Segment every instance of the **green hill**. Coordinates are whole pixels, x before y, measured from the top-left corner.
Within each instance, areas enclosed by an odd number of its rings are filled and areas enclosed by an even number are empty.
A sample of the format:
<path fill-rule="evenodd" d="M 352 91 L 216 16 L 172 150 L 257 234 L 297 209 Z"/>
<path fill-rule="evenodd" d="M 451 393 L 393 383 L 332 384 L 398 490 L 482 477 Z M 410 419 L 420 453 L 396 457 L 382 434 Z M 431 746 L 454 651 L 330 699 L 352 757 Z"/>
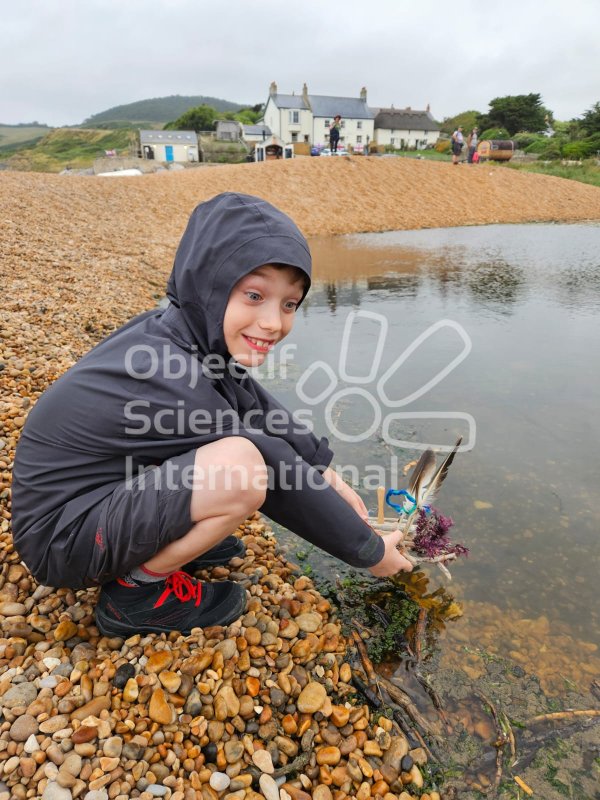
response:
<path fill-rule="evenodd" d="M 217 98 L 204 96 L 186 96 L 174 95 L 166 97 L 148 99 L 114 107 L 107 110 L 93 115 L 84 121 L 83 125 L 87 127 L 104 127 L 108 123 L 125 122 L 134 123 L 138 122 L 165 123 L 176 119 L 190 108 L 205 104 L 211 106 L 220 112 L 229 111 L 237 112 L 245 106 Z"/>
<path fill-rule="evenodd" d="M 34 144 L 52 130 L 47 126 L 34 123 L 25 125 L 5 125 L 0 123 L 0 156 L 4 156 L 23 148 Z"/>
<path fill-rule="evenodd" d="M 60 128 L 53 130 L 30 147 L 25 146 L 7 158 L 5 162 L 11 169 L 47 172 L 59 172 L 67 166 L 74 168 L 86 168 L 91 166 L 95 158 L 103 156 L 106 150 L 116 150 L 118 155 L 129 155 L 133 143 L 130 132 L 126 130 L 96 130 L 73 128 Z"/>

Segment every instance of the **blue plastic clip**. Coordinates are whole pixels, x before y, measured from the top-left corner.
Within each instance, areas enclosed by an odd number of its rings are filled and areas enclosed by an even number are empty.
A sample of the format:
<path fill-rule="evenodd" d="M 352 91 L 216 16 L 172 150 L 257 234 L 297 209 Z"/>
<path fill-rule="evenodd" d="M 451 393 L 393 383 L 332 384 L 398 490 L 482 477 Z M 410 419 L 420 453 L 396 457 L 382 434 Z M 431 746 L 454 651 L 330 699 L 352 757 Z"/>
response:
<path fill-rule="evenodd" d="M 390 489 L 386 494 L 385 499 L 386 503 L 395 510 L 400 513 L 404 513 L 409 514 L 414 512 L 417 508 L 416 499 L 405 490 L 396 490 Z M 392 502 L 390 498 L 394 496 L 403 496 L 412 504 L 412 508 L 406 508 L 405 503 L 402 505 Z"/>

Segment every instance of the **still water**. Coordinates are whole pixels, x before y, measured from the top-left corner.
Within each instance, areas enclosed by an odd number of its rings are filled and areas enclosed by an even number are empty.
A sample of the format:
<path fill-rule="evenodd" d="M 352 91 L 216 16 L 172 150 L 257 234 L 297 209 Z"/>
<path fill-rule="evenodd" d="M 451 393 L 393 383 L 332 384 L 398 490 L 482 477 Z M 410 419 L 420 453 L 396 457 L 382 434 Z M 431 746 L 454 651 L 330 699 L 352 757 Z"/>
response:
<path fill-rule="evenodd" d="M 401 467 L 420 456 L 419 444 L 451 445 L 460 434 L 470 449 L 457 456 L 435 505 L 454 519 L 453 538 L 469 546 L 470 556 L 454 568 L 451 588 L 466 612 L 448 636 L 447 649 L 490 642 L 500 656 L 520 655 L 524 668 L 535 666 L 538 650 L 556 649 L 587 668 L 565 676 L 566 666 L 555 667 L 562 679 L 584 683 L 597 674 L 600 627 L 598 595 L 600 555 L 600 415 L 600 225 L 501 225 L 497 226 L 370 234 L 312 240 L 315 280 L 288 340 L 294 346 L 286 365 L 260 371 L 268 387 L 291 407 L 309 409 L 317 432 L 331 438 L 336 465 L 353 466 L 359 477 L 358 490 L 370 508 L 376 508 L 375 490 L 363 481 L 384 468 L 386 486 L 406 485 Z M 518 631 L 538 637 L 528 663 Z M 394 368 L 381 389 L 377 382 L 412 344 L 413 351 Z M 364 312 L 354 317 L 344 357 L 344 331 L 350 312 Z M 433 566 L 427 570 L 433 585 L 446 583 Z M 404 413 L 383 430 L 388 414 Z M 499 619 L 508 632 L 504 640 L 497 635 Z M 453 361 L 454 367 L 439 381 L 433 380 Z M 326 570 L 336 572 L 336 562 L 326 561 Z M 334 403 L 331 396 L 346 388 Z M 552 657 L 545 669 L 552 674 Z"/>

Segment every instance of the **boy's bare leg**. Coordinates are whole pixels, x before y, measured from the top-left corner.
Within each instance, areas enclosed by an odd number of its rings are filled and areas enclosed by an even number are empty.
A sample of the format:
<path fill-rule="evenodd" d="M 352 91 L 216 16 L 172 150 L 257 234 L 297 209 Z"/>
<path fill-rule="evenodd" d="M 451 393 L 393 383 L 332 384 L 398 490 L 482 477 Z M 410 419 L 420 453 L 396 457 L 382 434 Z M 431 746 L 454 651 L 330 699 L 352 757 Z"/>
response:
<path fill-rule="evenodd" d="M 267 485 L 267 470 L 261 455 L 257 448 L 245 438 L 231 437 L 201 447 L 196 451 L 194 484 L 191 503 L 191 517 L 195 524 L 186 535 L 166 546 L 144 564 L 145 568 L 157 574 L 166 574 L 177 570 L 193 559 L 209 550 L 220 542 L 250 515 L 264 503 Z"/>

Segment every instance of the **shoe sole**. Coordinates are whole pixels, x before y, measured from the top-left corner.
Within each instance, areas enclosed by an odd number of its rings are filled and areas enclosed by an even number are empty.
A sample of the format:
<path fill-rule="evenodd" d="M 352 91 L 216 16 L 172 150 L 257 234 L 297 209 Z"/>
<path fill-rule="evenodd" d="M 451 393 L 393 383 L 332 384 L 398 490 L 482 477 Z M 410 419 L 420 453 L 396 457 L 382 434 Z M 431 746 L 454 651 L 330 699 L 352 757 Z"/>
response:
<path fill-rule="evenodd" d="M 169 633 L 178 629 L 151 624 L 135 626 L 131 624 L 120 621 L 108 616 L 102 609 L 96 608 L 96 624 L 101 634 L 110 637 L 114 636 L 126 639 L 138 633 Z M 246 611 L 247 601 L 246 590 L 236 584 L 236 592 L 229 598 L 233 605 L 222 619 L 211 623 L 209 627 L 217 625 L 226 626 L 238 619 Z M 179 631 L 183 635 L 189 635 L 191 630 Z"/>
<path fill-rule="evenodd" d="M 190 571 L 196 571 L 208 567 L 223 565 L 227 564 L 232 559 L 236 557 L 244 557 L 246 553 L 246 546 L 239 540 L 237 540 L 237 546 L 232 546 L 229 554 L 224 557 L 220 557 L 217 555 L 210 557 L 210 551 L 198 557 L 181 568 L 185 571 L 189 571 L 186 569 L 190 564 L 194 563 L 193 570 L 190 566 Z"/>

